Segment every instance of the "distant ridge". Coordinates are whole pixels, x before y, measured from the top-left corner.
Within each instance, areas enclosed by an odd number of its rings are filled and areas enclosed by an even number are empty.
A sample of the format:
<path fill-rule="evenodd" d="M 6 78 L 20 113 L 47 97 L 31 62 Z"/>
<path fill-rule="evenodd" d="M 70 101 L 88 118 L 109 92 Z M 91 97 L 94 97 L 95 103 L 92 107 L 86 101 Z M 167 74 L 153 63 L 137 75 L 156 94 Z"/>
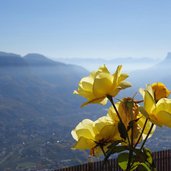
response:
<path fill-rule="evenodd" d="M 169 62 L 167 61 L 171 62 L 171 52 L 168 52 L 166 58 L 165 57 L 164 62 Z"/>
<path fill-rule="evenodd" d="M 131 73 L 130 80 L 134 85 L 137 85 L 137 87 L 145 86 L 146 84 L 150 84 L 154 82 L 162 82 L 169 86 L 171 85 L 171 79 L 170 81 L 171 74 L 170 70 L 171 66 L 171 52 L 168 52 L 165 58 L 164 57 L 161 61 L 146 69 L 137 70 Z M 139 81 L 135 80 L 137 79 L 141 81 Z"/>
<path fill-rule="evenodd" d="M 21 56 L 13 53 L 0 52 L 0 65 L 1 67 L 10 66 L 27 66 L 27 64 Z"/>
<path fill-rule="evenodd" d="M 69 65 L 54 61 L 42 55 L 33 53 L 27 55 L 23 57 L 22 56 L 10 53 L 0 52 L 0 118 L 0 136 L 1 140 L 0 151 L 0 171 L 9 169 L 13 171 L 33 170 L 27 168 L 34 168 L 41 160 L 42 168 L 52 167 L 62 167 L 66 164 L 61 162 L 68 159 L 69 159 L 70 163 L 75 163 L 82 158 L 84 158 L 84 155 L 79 155 L 70 149 L 72 141 L 70 137 L 70 131 L 74 126 L 78 120 L 82 120 L 85 115 L 81 115 L 80 106 L 83 100 L 76 100 L 80 97 L 73 98 L 73 91 L 75 90 L 80 79 L 89 73 L 84 68 L 74 65 Z M 92 111 L 91 113 L 87 111 L 85 112 L 92 116 Z M 67 139 L 67 143 L 63 141 Z"/>
<path fill-rule="evenodd" d="M 30 65 L 42 66 L 43 65 L 66 65 L 64 64 L 63 63 L 54 61 L 48 58 L 43 55 L 36 53 L 30 53 L 28 54 L 23 57 L 26 62 Z"/>
<path fill-rule="evenodd" d="M 19 55 L 14 53 L 9 53 L 1 51 L 0 52 L 0 66 L 29 66 L 27 65 L 32 66 L 63 66 L 67 65 L 61 62 L 54 61 L 45 56 L 41 54 L 35 53 L 30 53 L 24 56 Z"/>
<path fill-rule="evenodd" d="M 162 68 L 162 70 L 166 70 L 170 71 L 171 59 L 171 52 L 168 52 L 165 58 L 164 58 L 159 62 L 158 63 L 156 66 L 160 68 Z M 155 66 L 154 65 L 154 67 L 155 67 Z M 157 69 L 157 68 L 156 67 L 156 69 Z"/>

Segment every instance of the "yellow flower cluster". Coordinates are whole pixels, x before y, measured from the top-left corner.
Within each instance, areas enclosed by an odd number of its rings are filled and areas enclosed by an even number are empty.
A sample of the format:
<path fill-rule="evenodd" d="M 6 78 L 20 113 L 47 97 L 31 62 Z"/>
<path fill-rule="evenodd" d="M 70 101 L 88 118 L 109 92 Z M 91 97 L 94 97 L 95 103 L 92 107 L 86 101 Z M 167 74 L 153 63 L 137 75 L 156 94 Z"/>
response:
<path fill-rule="evenodd" d="M 144 107 L 140 107 L 140 110 L 150 121 L 159 126 L 163 126 L 171 127 L 171 99 L 166 98 L 170 95 L 170 92 L 163 83 L 157 82 L 158 83 L 154 83 L 151 85 L 147 85 L 146 90 L 140 89 L 140 93 L 142 94 L 144 101 Z"/>
<path fill-rule="evenodd" d="M 84 97 L 87 99 L 87 103 L 86 101 L 82 106 L 84 106 L 90 103 L 99 103 L 103 105 L 105 105 L 107 102 L 107 95 L 113 96 L 113 97 L 117 95 L 118 94 L 120 90 L 130 87 L 132 85 L 129 83 L 124 81 L 128 76 L 127 74 L 121 73 L 122 67 L 121 65 L 117 67 L 116 71 L 114 74 L 110 74 L 110 73 L 106 67 L 107 66 L 103 65 L 95 72 L 91 72 L 89 76 L 87 77 L 82 78 L 80 82 L 79 83 L 78 90 L 75 90 L 74 93 Z"/>
<path fill-rule="evenodd" d="M 76 143 L 73 147 L 73 149 L 80 149 L 84 150 L 86 149 L 90 149 L 92 155 L 96 154 L 97 155 L 102 153 L 102 149 L 106 151 L 106 147 L 112 143 L 110 142 L 112 142 L 117 139 L 117 132 L 115 124 L 109 117 L 105 116 L 102 117 L 98 119 L 94 122 L 88 119 L 85 119 L 76 126 L 76 127 L 71 133 L 73 137 L 77 142 Z"/>
<path fill-rule="evenodd" d="M 73 147 L 73 149 L 79 149 L 84 150 L 89 149 L 92 155 L 98 155 L 106 152 L 111 144 L 114 142 L 120 142 L 120 144 L 134 148 L 142 141 L 147 138 L 151 137 L 155 130 L 155 125 L 171 127 L 171 99 L 168 99 L 170 92 L 162 82 L 154 83 L 150 85 L 147 85 L 146 89 L 139 89 L 143 99 L 142 101 L 137 101 L 133 98 L 127 97 L 122 99 L 116 103 L 113 102 L 113 98 L 122 90 L 131 86 L 130 83 L 125 81 L 128 76 L 129 75 L 121 72 L 122 66 L 118 66 L 114 74 L 111 74 L 108 70 L 104 64 L 96 72 L 91 72 L 89 76 L 82 78 L 79 84 L 78 89 L 74 91 L 74 94 L 77 94 L 87 99 L 87 101 L 81 106 L 84 106 L 90 103 L 98 103 L 104 105 L 106 104 L 108 99 L 109 99 L 112 105 L 108 110 L 107 114 L 103 117 L 99 118 L 95 121 L 89 119 L 85 119 L 77 125 L 71 133 L 73 137 L 76 141 L 76 143 Z M 144 104 L 141 106 L 141 102 Z"/>

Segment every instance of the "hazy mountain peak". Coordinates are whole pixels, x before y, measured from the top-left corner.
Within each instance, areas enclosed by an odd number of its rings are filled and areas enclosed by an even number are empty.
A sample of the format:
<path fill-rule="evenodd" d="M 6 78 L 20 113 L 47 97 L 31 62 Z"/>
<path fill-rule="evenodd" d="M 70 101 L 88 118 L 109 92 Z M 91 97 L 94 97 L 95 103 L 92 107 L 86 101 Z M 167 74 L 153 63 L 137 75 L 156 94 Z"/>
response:
<path fill-rule="evenodd" d="M 160 66 L 164 66 L 165 68 L 165 65 L 170 65 L 171 63 L 171 52 L 168 52 L 166 57 L 159 63 Z"/>
<path fill-rule="evenodd" d="M 0 52 L 0 66 L 14 66 L 12 67 L 19 66 L 27 66 L 27 63 L 20 57 L 22 56 L 12 53 Z"/>
<path fill-rule="evenodd" d="M 43 65 L 54 65 L 61 64 L 63 63 L 59 63 L 50 59 L 47 57 L 41 54 L 35 53 L 30 53 L 24 56 L 25 61 L 28 61 L 26 62 L 32 65 L 40 65 L 38 66 Z"/>
<path fill-rule="evenodd" d="M 20 55 L 12 53 L 8 53 L 6 52 L 0 51 L 0 56 L 6 57 L 7 56 L 13 57 L 11 56 L 16 57 L 22 57 Z"/>
<path fill-rule="evenodd" d="M 48 61 L 55 62 L 41 54 L 35 53 L 30 53 L 24 56 L 25 60 L 26 59 L 37 61 L 47 61 L 50 62 Z"/>
<path fill-rule="evenodd" d="M 171 52 L 168 52 L 167 56 L 166 56 L 165 60 L 171 60 Z"/>

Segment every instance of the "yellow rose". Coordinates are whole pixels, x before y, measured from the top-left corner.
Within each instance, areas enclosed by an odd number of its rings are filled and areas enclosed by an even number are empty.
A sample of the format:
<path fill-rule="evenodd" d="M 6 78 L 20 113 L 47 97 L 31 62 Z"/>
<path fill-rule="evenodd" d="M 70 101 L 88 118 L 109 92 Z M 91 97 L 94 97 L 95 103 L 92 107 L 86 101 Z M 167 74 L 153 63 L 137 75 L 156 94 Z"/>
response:
<path fill-rule="evenodd" d="M 128 97 L 123 99 L 117 103 L 115 105 L 124 124 L 127 130 L 128 130 L 129 125 L 131 121 L 135 121 L 133 127 L 133 143 L 134 145 L 137 141 L 140 135 L 144 125 L 146 119 L 139 111 L 139 107 L 137 103 L 132 98 Z M 111 106 L 108 111 L 107 117 L 108 115 L 115 123 L 119 123 L 119 119 L 113 107 L 114 106 Z M 152 123 L 149 121 L 148 121 L 142 135 L 141 140 L 145 138 L 147 134 Z M 128 134 L 131 140 L 131 129 L 130 131 L 129 129 Z M 155 129 L 155 126 L 152 131 L 150 136 L 152 135 Z"/>
<path fill-rule="evenodd" d="M 163 126 L 171 127 L 171 99 L 165 98 L 161 98 L 156 101 L 156 96 L 155 92 L 157 92 L 157 97 L 163 97 L 162 95 L 163 95 L 165 91 L 162 91 L 165 89 L 160 89 L 160 87 L 156 90 L 150 85 L 149 84 L 145 90 L 142 90 L 141 88 L 140 93 L 142 94 L 144 101 L 144 107 L 140 107 L 141 112 L 155 124 L 159 126 Z M 164 97 L 166 96 L 166 97 L 168 96 L 167 94 L 169 93 L 166 93 Z"/>
<path fill-rule="evenodd" d="M 87 103 L 86 101 L 82 106 L 84 106 L 90 103 L 99 103 L 103 105 L 105 105 L 107 102 L 107 98 L 105 98 L 109 95 L 113 97 L 117 95 L 118 94 L 120 90 L 130 87 L 131 85 L 130 83 L 123 81 L 129 76 L 126 74 L 121 73 L 122 66 L 121 65 L 117 67 L 116 71 L 114 74 L 110 74 L 110 73 L 106 67 L 107 66 L 103 65 L 95 72 L 89 73 L 91 74 L 87 77 L 82 78 L 80 82 L 79 83 L 78 90 L 75 90 L 74 93 L 84 97 L 87 99 Z"/>
<path fill-rule="evenodd" d="M 134 103 L 132 98 L 128 97 L 123 99 L 117 103 L 116 102 L 116 107 L 119 113 L 123 123 L 124 123 L 125 127 L 128 127 L 130 121 L 132 120 L 136 120 L 137 118 L 138 113 L 139 113 L 138 109 L 138 105 L 135 103 Z M 112 105 L 109 109 L 108 114 L 112 119 L 119 122 L 119 121 L 118 117 L 115 117 L 116 113 Z M 130 107 L 129 105 L 130 103 Z"/>
<path fill-rule="evenodd" d="M 155 82 L 157 83 L 153 83 L 151 86 L 154 93 L 154 98 L 156 102 L 162 98 L 167 98 L 170 94 L 170 92 L 163 83 L 159 82 Z"/>
<path fill-rule="evenodd" d="M 89 149 L 92 155 L 97 155 L 102 154 L 102 147 L 105 151 L 107 150 L 107 146 L 113 142 L 116 138 L 116 133 L 115 129 L 116 127 L 115 125 L 109 117 L 105 116 L 102 117 L 93 122 L 92 120 L 86 119 L 79 123 L 71 133 L 73 138 L 76 140 L 76 144 L 73 147 L 73 149 L 77 149 L 84 150 Z"/>

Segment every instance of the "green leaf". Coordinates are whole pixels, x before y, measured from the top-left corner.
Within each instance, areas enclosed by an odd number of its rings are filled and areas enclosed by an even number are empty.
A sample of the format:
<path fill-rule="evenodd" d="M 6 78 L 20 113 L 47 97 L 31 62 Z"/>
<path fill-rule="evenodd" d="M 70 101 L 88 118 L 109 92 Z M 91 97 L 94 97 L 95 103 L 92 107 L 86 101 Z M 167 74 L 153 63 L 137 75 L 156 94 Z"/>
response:
<path fill-rule="evenodd" d="M 124 142 L 121 140 L 117 140 L 113 142 L 111 142 L 113 143 L 106 148 L 110 149 L 117 146 L 119 143 Z"/>
<path fill-rule="evenodd" d="M 136 167 L 138 167 L 140 163 L 138 162 L 134 162 L 130 169 L 130 171 L 134 171 L 134 170 L 138 168 Z"/>
<path fill-rule="evenodd" d="M 150 149 L 146 148 L 143 148 L 144 153 L 146 156 L 146 161 L 150 164 L 152 165 L 153 161 L 152 152 L 151 153 Z"/>
<path fill-rule="evenodd" d="M 121 169 L 126 170 L 128 162 L 129 156 L 129 154 L 127 153 L 121 153 L 120 155 L 119 153 L 118 159 L 118 163 L 121 168 Z"/>
<path fill-rule="evenodd" d="M 135 160 L 139 162 L 145 162 L 146 160 L 146 156 L 143 151 L 140 150 L 142 149 L 133 149 L 133 150 L 135 154 Z"/>
<path fill-rule="evenodd" d="M 119 122 L 118 124 L 118 128 L 121 138 L 123 138 L 125 141 L 127 137 L 127 131 L 124 124 L 122 123 L 124 122 Z"/>
<path fill-rule="evenodd" d="M 151 153 L 150 149 L 146 148 L 143 148 L 143 151 L 146 156 L 146 161 L 147 163 L 150 167 L 151 168 L 154 170 L 156 169 L 156 166 L 153 160 L 152 151 Z"/>
<path fill-rule="evenodd" d="M 124 151 L 129 149 L 128 148 L 127 146 L 114 146 L 110 148 L 109 148 L 107 152 L 106 151 L 106 155 L 104 161 L 105 163 L 110 156 L 111 155 L 115 153 L 119 153 Z"/>
<path fill-rule="evenodd" d="M 139 170 L 142 171 L 151 171 L 151 170 L 148 165 L 147 163 L 140 163 L 138 167 Z"/>
<path fill-rule="evenodd" d="M 128 150 L 128 146 L 116 146 L 112 148 L 111 148 L 110 152 L 111 151 L 114 153 L 118 153 L 123 151 Z"/>
<path fill-rule="evenodd" d="M 141 118 L 136 118 L 138 119 L 132 120 L 130 121 L 128 127 L 127 126 L 127 131 L 129 131 L 132 127 L 133 129 L 134 124 Z"/>

